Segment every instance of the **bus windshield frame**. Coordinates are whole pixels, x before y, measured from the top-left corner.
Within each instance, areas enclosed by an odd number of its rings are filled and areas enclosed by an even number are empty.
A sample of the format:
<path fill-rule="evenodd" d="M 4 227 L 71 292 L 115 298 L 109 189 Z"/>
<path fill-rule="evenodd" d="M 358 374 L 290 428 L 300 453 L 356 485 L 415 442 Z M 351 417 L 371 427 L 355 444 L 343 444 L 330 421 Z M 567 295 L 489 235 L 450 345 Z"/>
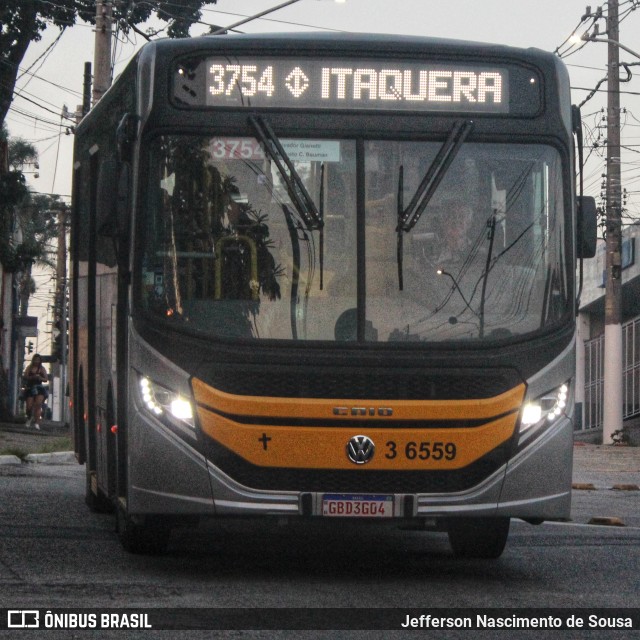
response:
<path fill-rule="evenodd" d="M 136 278 L 139 317 L 164 324 L 167 329 L 196 335 L 210 340 L 307 341 L 370 344 L 409 342 L 426 346 L 442 343 L 464 345 L 528 338 L 568 322 L 572 312 L 571 246 L 567 228 L 564 182 L 567 178 L 561 151 L 549 145 L 468 140 L 462 143 L 420 218 L 409 229 L 399 230 L 398 205 L 411 199 L 447 135 L 419 139 L 403 135 L 308 138 L 283 134 L 278 138 L 320 211 L 321 223 L 312 229 L 288 194 L 284 177 L 249 124 L 236 135 L 161 135 L 151 139 L 146 183 L 141 186 L 146 209 L 139 230 Z M 458 231 L 463 233 L 458 256 L 447 255 L 447 245 Z"/>

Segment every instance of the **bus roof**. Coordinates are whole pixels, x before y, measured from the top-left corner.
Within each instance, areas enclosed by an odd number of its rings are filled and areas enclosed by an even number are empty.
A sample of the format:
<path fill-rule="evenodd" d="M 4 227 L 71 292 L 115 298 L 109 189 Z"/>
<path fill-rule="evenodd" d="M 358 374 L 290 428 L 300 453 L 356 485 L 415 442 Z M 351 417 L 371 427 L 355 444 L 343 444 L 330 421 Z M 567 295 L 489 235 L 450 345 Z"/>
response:
<path fill-rule="evenodd" d="M 313 44 L 324 50 L 334 50 L 337 46 L 356 49 L 362 47 L 374 49 L 379 48 L 383 50 L 393 48 L 416 50 L 432 53 L 439 52 L 446 54 L 468 50 L 478 52 L 482 55 L 512 56 L 517 57 L 532 55 L 536 57 L 556 57 L 551 53 L 535 48 L 520 48 L 499 44 L 423 36 L 413 36 L 397 34 L 380 34 L 349 32 L 273 32 L 256 34 L 228 34 L 213 36 L 205 35 L 193 38 L 176 39 L 164 38 L 153 41 L 144 47 L 155 46 L 162 50 L 166 47 L 175 51 L 181 50 L 188 51 L 193 49 L 227 47 L 251 48 L 254 43 L 259 49 L 299 44 Z"/>

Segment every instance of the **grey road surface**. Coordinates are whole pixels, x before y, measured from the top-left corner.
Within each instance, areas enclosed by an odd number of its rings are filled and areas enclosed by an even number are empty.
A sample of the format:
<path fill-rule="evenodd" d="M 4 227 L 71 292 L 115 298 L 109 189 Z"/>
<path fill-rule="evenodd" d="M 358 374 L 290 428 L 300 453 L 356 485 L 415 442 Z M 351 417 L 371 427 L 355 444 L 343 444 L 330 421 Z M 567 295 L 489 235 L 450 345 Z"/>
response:
<path fill-rule="evenodd" d="M 76 465 L 26 464 L 0 467 L 0 606 L 9 608 L 114 607 L 296 607 L 397 608 L 474 607 L 637 607 L 640 600 L 640 581 L 637 570 L 640 563 L 640 492 L 600 488 L 574 491 L 574 511 L 572 523 L 548 523 L 535 527 L 515 520 L 505 554 L 496 562 L 453 559 L 445 534 L 340 523 L 339 527 L 281 526 L 278 522 L 233 521 L 220 524 L 209 523 L 193 531 L 176 531 L 168 555 L 160 557 L 133 556 L 120 549 L 112 516 L 89 513 L 84 504 L 84 469 Z M 142 632 L 101 632 L 100 637 L 219 637 L 302 637 L 299 632 Z M 626 520 L 624 527 L 586 525 L 592 516 L 614 515 Z M 388 632 L 348 633 L 348 637 L 392 637 Z M 45 637 L 85 637 L 92 632 L 61 635 L 51 631 Z M 464 632 L 448 632 L 445 637 L 464 637 Z M 308 637 L 327 637 L 327 633 L 309 632 Z M 331 637 L 347 636 L 347 632 L 332 632 Z M 634 637 L 617 631 L 616 637 Z M 493 637 L 476 632 L 476 637 Z"/>

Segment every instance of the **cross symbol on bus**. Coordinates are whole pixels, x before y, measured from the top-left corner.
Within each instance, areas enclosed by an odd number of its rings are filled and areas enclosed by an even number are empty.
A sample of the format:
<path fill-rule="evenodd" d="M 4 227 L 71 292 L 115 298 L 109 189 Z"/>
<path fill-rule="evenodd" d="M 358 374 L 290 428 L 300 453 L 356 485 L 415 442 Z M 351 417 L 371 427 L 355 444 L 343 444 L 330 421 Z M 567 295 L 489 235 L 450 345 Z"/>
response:
<path fill-rule="evenodd" d="M 258 441 L 262 442 L 263 446 L 263 448 L 266 452 L 267 448 L 267 444 L 272 438 L 267 436 L 266 433 L 263 433 L 261 438 L 258 439 Z"/>

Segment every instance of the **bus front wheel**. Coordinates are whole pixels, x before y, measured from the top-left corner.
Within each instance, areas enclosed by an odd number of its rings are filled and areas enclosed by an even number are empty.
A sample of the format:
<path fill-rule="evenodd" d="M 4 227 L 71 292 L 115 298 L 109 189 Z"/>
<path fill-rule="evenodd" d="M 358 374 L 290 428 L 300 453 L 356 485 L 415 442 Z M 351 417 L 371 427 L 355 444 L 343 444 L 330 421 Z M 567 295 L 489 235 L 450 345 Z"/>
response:
<path fill-rule="evenodd" d="M 134 554 L 157 555 L 165 553 L 167 549 L 171 531 L 170 525 L 159 516 L 147 516 L 135 518 L 126 513 L 120 505 L 117 509 L 117 530 L 120 541 L 125 550 Z"/>
<path fill-rule="evenodd" d="M 501 555 L 505 547 L 509 533 L 510 519 L 505 517 L 479 518 L 452 518 L 447 524 L 448 537 L 455 556 L 469 558 L 494 559 Z"/>

